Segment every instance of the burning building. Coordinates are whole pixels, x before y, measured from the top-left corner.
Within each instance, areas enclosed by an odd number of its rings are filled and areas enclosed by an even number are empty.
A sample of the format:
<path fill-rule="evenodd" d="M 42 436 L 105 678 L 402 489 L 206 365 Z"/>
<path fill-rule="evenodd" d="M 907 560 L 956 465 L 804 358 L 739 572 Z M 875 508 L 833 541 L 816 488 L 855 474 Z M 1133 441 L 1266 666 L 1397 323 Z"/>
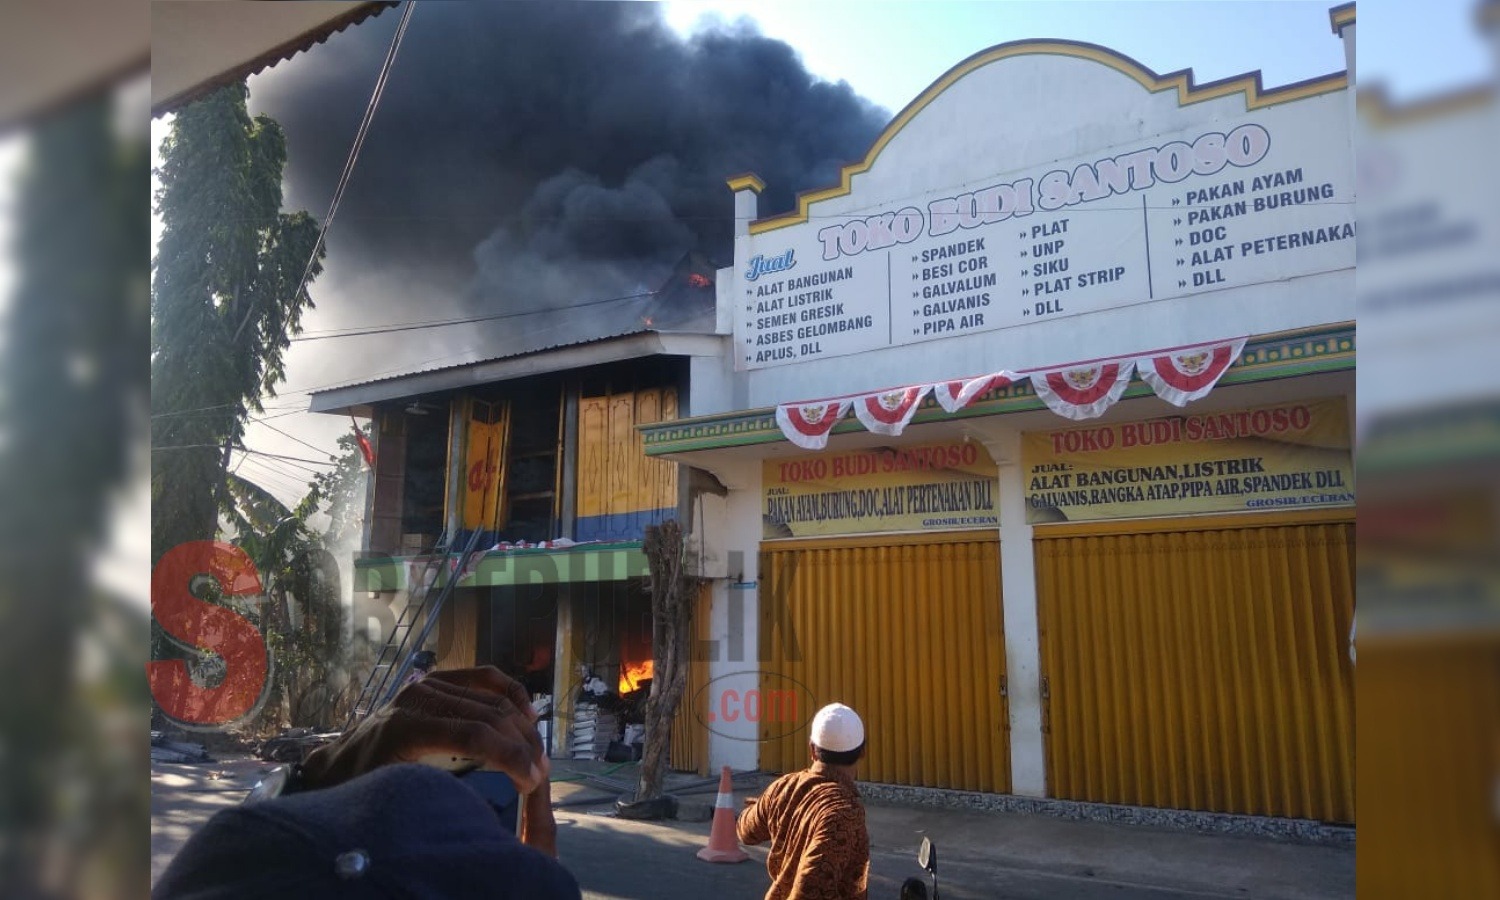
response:
<path fill-rule="evenodd" d="M 441 647 L 447 665 L 532 660 L 562 705 L 590 702 L 589 728 L 559 749 L 590 748 L 647 673 L 641 529 L 671 516 L 684 523 L 706 591 L 697 640 L 708 652 L 679 721 L 674 763 L 783 771 L 806 764 L 807 720 L 819 703 L 842 699 L 864 715 L 871 741 L 863 775 L 875 782 L 1191 811 L 1353 822 L 1353 484 L 1350 404 L 1355 390 L 1352 93 L 1346 72 L 1268 90 L 1256 73 L 1199 86 L 1188 71 L 1162 75 L 1106 47 L 1040 39 L 1000 45 L 961 62 L 908 105 L 827 188 L 802 194 L 791 212 L 761 216 L 768 181 L 750 172 L 728 178 L 734 264 L 684 263 L 623 328 L 576 311 L 597 333 L 559 346 L 531 337 L 489 360 L 317 393 L 315 410 L 372 416 L 379 432 L 368 548 L 413 557 L 440 535 L 481 534 L 486 551 L 444 613 Z M 404 562 L 372 561 L 370 590 L 401 591 Z M 1352 53 L 1353 6 L 1334 10 L 1333 26 Z"/>
<path fill-rule="evenodd" d="M 712 763 L 783 772 L 806 764 L 807 723 L 772 696 L 846 701 L 864 716 L 870 743 L 860 775 L 872 782 L 1345 824 L 1354 822 L 1353 614 L 1354 170 L 1351 159 L 1352 84 L 1344 72 L 1268 89 L 1256 73 L 1200 86 L 1188 71 L 1163 76 L 1106 47 L 1039 39 L 1002 44 L 962 61 L 914 100 L 830 188 L 803 194 L 791 213 L 762 215 L 763 180 L 751 172 L 730 180 L 739 230 L 733 265 L 718 273 L 720 307 L 733 322 L 722 379 L 695 365 L 692 416 L 642 426 L 648 455 L 712 473 L 729 491 L 710 500 L 701 533 L 714 576 L 709 672 L 719 705 L 709 740 Z M 1332 11 L 1334 31 L 1353 54 L 1353 4 Z"/>
<path fill-rule="evenodd" d="M 442 668 L 492 664 L 523 682 L 534 695 L 552 697 L 554 750 L 564 750 L 565 726 L 580 698 L 596 704 L 600 685 L 609 696 L 623 699 L 651 686 L 652 624 L 641 539 L 646 526 L 680 516 L 687 495 L 675 465 L 646 457 L 637 426 L 676 418 L 687 392 L 687 359 L 716 352 L 714 269 L 700 257 L 688 255 L 660 288 L 591 309 L 586 321 L 564 312 L 539 314 L 513 334 L 512 352 L 472 364 L 428 370 L 318 393 L 313 410 L 372 419 L 375 460 L 363 559 L 357 563 L 358 580 L 375 605 L 397 608 L 427 595 L 413 586 L 421 561 L 471 545 L 479 552 L 440 614 L 434 644 Z M 537 337 L 562 322 L 575 339 L 536 349 Z"/>
<path fill-rule="evenodd" d="M 720 24 L 684 40 L 670 30 L 653 4 L 429 5 L 416 12 L 333 232 L 323 290 L 360 296 L 363 310 L 409 319 L 415 305 L 435 319 L 472 315 L 472 325 L 442 332 L 454 355 L 467 350 L 480 361 L 411 372 L 315 393 L 312 410 L 371 418 L 377 453 L 361 571 L 374 617 L 395 628 L 411 582 L 407 562 L 441 548 L 456 553 L 474 533 L 486 553 L 443 609 L 437 640 L 445 666 L 493 662 L 554 697 L 561 720 L 587 683 L 619 696 L 639 691 L 651 678 L 650 625 L 640 544 L 645 526 L 671 517 L 687 522 L 691 489 L 676 464 L 648 458 L 637 427 L 682 416 L 692 405 L 692 360 L 720 360 L 727 325 L 716 299 L 717 264 L 731 255 L 735 229 L 722 179 L 751 165 L 776 178 L 776 201 L 789 208 L 797 190 L 817 184 L 871 141 L 888 116 L 848 88 L 812 77 L 789 47 L 742 24 Z M 291 147 L 288 204 L 318 206 L 334 191 L 358 118 L 343 119 L 368 101 L 370 67 L 379 66 L 395 26 L 376 22 L 331 39 L 319 54 L 256 78 L 251 99 L 284 126 Z M 360 345 L 405 352 L 401 334 Z M 568 749 L 559 729 L 553 752 Z"/>

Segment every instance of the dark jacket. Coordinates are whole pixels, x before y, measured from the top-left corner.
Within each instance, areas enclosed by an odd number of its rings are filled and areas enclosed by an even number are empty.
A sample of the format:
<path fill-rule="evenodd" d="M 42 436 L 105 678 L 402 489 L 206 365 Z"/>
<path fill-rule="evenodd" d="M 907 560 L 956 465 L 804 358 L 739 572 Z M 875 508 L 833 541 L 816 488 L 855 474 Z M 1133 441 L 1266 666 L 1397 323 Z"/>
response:
<path fill-rule="evenodd" d="M 218 813 L 186 843 L 152 890 L 154 900 L 230 900 L 234 898 L 411 898 L 415 900 L 454 898 L 577 900 L 582 896 L 574 877 L 554 859 L 520 843 L 482 798 L 450 773 L 421 765 L 387 766 L 339 786 L 241 806 Z"/>

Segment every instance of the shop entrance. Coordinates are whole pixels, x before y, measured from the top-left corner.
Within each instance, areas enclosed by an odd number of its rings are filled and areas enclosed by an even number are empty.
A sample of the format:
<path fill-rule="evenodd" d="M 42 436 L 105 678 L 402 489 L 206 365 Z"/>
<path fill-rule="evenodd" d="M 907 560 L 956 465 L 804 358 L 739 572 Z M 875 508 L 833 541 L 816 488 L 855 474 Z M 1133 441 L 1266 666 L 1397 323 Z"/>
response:
<path fill-rule="evenodd" d="M 552 694 L 554 679 L 554 656 L 557 621 L 556 591 L 509 587 L 490 588 L 488 602 L 478 606 L 476 620 L 478 638 L 476 661 L 477 665 L 492 665 L 521 682 L 532 696 Z"/>
<path fill-rule="evenodd" d="M 1007 793 L 1011 789 L 998 536 L 989 531 L 846 539 L 780 541 L 762 543 L 759 629 L 762 695 L 782 690 L 791 680 L 818 705 L 839 700 L 857 709 L 867 727 L 867 753 L 859 777 L 875 782 Z M 806 766 L 809 710 L 801 710 L 798 724 L 762 720 L 760 767 L 782 773 Z"/>
<path fill-rule="evenodd" d="M 1038 527 L 1035 542 L 1049 795 L 1065 799 L 1343 822 L 1354 821 L 1353 682 L 1348 643 L 1353 612 L 1353 511 L 1241 515 Z"/>
<path fill-rule="evenodd" d="M 559 679 L 558 740 L 556 755 L 579 759 L 619 762 L 639 760 L 644 750 L 646 708 L 654 684 L 654 625 L 650 593 L 646 579 L 633 578 L 610 582 L 569 584 L 564 588 Z M 674 769 L 706 772 L 706 736 L 697 706 L 706 676 L 706 661 L 692 660 L 687 686 L 672 724 L 670 764 Z M 698 635 L 707 634 L 708 590 L 699 598 Z"/>

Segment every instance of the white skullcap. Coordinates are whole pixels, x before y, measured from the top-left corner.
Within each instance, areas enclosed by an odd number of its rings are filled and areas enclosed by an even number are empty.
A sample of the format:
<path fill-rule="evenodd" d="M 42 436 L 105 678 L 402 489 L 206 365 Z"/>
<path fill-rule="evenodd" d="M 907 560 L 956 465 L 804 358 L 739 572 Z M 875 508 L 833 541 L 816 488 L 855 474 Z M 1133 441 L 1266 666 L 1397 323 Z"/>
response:
<path fill-rule="evenodd" d="M 845 752 L 855 750 L 865 742 L 864 726 L 858 714 L 848 706 L 837 702 L 825 706 L 817 712 L 811 723 L 810 740 L 816 747 L 833 752 Z"/>

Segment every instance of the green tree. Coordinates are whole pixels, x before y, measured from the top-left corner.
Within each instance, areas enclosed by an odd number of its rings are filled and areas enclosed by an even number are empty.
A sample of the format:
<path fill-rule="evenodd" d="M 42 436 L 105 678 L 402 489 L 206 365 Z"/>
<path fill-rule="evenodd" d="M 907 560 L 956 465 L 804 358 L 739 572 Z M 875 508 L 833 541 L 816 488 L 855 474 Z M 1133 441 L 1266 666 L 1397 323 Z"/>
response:
<path fill-rule="evenodd" d="M 325 537 L 309 525 L 307 517 L 318 510 L 319 490 L 315 486 L 295 509 L 287 507 L 266 490 L 234 474 L 227 476 L 230 504 L 227 516 L 233 543 L 245 550 L 255 562 L 263 583 L 258 624 L 274 661 L 271 689 L 266 706 L 250 727 L 259 732 L 287 726 L 330 726 L 346 705 L 352 649 L 346 634 L 346 614 L 342 604 L 337 566 L 325 543 Z"/>
<path fill-rule="evenodd" d="M 284 374 L 283 356 L 306 308 L 312 307 L 306 284 L 322 270 L 320 262 L 308 263 L 318 242 L 318 224 L 306 212 L 281 213 L 286 143 L 279 125 L 266 116 L 249 116 L 244 82 L 225 87 L 180 110 L 161 148 L 160 189 L 155 199 L 164 226 L 154 263 L 151 306 L 152 514 L 152 560 L 179 543 L 214 538 L 220 513 L 229 507 L 227 464 L 230 449 L 240 441 L 249 414 L 263 411 L 260 398 L 273 396 Z"/>
<path fill-rule="evenodd" d="M 362 523 L 363 459 L 352 434 L 339 438 L 340 455 L 329 457 L 335 468 L 313 477 L 306 495 L 295 507 L 288 507 L 265 489 L 234 474 L 226 476 L 230 503 L 224 515 L 234 543 L 244 549 L 255 562 L 264 586 L 259 625 L 275 663 L 267 706 L 251 727 L 259 731 L 287 726 L 333 727 L 343 721 L 359 683 L 350 674 L 367 661 L 368 649 L 350 632 L 334 553 Z M 312 523 L 324 517 L 328 523 L 320 528 Z"/>
<path fill-rule="evenodd" d="M 354 434 L 345 434 L 337 439 L 338 454 L 329 458 L 336 464 L 332 471 L 315 475 L 311 483 L 312 489 L 303 503 L 321 504 L 329 520 L 323 531 L 324 541 L 330 549 L 341 547 L 351 540 L 363 526 L 366 477 L 366 464 Z M 370 425 L 361 427 L 361 432 L 368 440 L 370 433 Z"/>

